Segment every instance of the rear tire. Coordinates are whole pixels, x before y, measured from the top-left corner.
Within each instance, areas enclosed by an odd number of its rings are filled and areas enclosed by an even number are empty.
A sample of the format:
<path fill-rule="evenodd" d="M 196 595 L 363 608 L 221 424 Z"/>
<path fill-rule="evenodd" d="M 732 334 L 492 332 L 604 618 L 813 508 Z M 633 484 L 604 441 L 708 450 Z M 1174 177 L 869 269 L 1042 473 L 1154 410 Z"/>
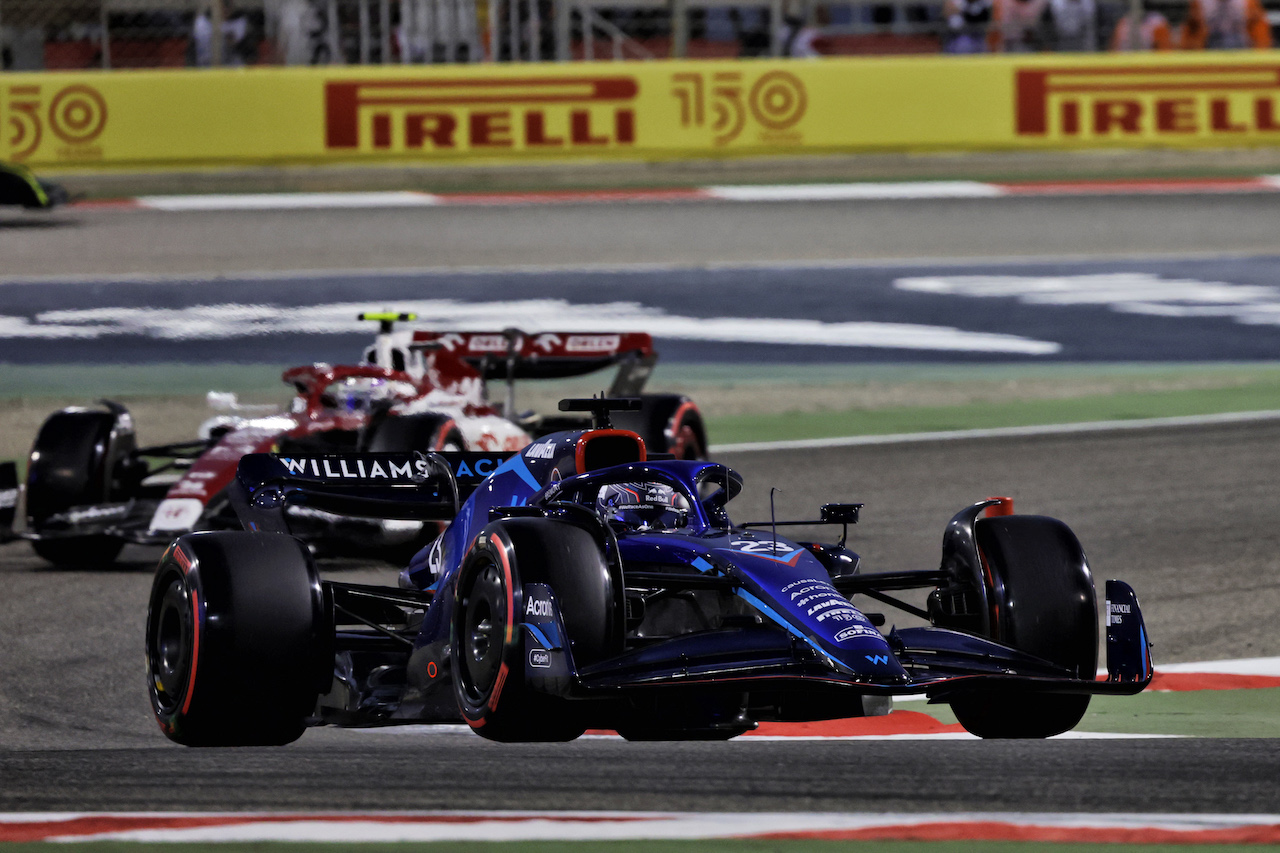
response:
<path fill-rule="evenodd" d="M 460 451 L 467 449 L 461 432 L 452 418 L 444 414 L 428 413 L 419 415 L 386 416 L 375 419 L 369 428 L 364 441 L 364 449 L 369 452 Z"/>
<path fill-rule="evenodd" d="M 596 540 L 584 528 L 543 518 L 506 519 L 489 525 L 463 561 L 456 588 L 451 649 L 455 693 L 462 718 L 481 736 L 502 742 L 567 741 L 582 735 L 587 725 L 572 701 L 530 689 L 524 678 L 523 583 L 544 583 L 553 588 L 565 625 L 575 666 L 583 667 L 621 651 L 622 623 L 618 617 L 613 576 Z"/>
<path fill-rule="evenodd" d="M 305 545 L 290 536 L 236 531 L 188 534 L 178 539 L 164 554 L 153 583 L 147 620 L 146 653 L 152 708 L 160 728 L 173 741 L 190 746 L 284 745 L 299 738 L 320 694 L 328 689 L 333 673 L 332 629 L 319 576 Z"/>
<path fill-rule="evenodd" d="M 641 410 L 634 412 L 615 412 L 611 414 L 611 421 L 615 427 L 635 432 L 641 436 L 650 452 L 673 454 L 677 459 L 697 460 L 706 459 L 706 435 L 700 412 L 694 402 L 686 396 L 674 394 L 647 394 L 641 396 Z"/>
<path fill-rule="evenodd" d="M 455 421 L 447 415 L 436 413 L 414 415 L 395 416 L 383 415 L 376 417 L 369 426 L 362 442 L 362 449 L 367 452 L 463 451 L 467 449 L 464 438 Z M 384 559 L 398 566 L 407 565 L 418 553 L 444 531 L 447 526 L 446 522 L 427 522 L 409 540 L 383 549 L 379 552 Z"/>
<path fill-rule="evenodd" d="M 27 529 L 39 534 L 50 517 L 75 507 L 96 505 L 126 497 L 132 484 L 127 482 L 122 469 L 136 449 L 136 438 L 126 412 L 68 409 L 53 414 L 44 422 L 33 444 L 26 482 Z M 37 554 L 55 565 L 73 567 L 110 564 L 124 547 L 121 540 L 103 534 L 33 540 L 32 545 Z"/>
<path fill-rule="evenodd" d="M 1096 599 L 1091 575 L 1082 547 L 1070 529 L 1058 520 L 1036 516 L 1005 516 L 978 520 L 974 531 L 987 573 L 987 596 L 990 608 L 990 638 L 1068 668 L 1076 679 L 1092 680 L 1095 676 L 1098 653 Z M 1087 694 L 996 692 L 961 696 L 951 701 L 952 710 L 966 730 L 983 738 L 1045 738 L 1068 731 L 1080 722 L 1092 698 Z"/>

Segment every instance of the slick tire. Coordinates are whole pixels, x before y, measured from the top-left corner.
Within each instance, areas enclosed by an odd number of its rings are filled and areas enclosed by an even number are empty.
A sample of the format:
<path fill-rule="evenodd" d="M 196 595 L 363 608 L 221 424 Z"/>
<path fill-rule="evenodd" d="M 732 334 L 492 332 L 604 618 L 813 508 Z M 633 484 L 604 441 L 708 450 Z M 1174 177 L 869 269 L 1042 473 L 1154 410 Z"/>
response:
<path fill-rule="evenodd" d="M 1081 545 L 1071 530 L 1064 523 L 1051 518 L 1013 515 L 978 520 L 975 529 L 976 540 L 988 573 L 987 593 L 990 606 L 991 638 L 1069 669 L 1077 679 L 1092 680 L 1096 671 L 1098 652 L 1096 598 L 1092 577 Z M 1089 694 L 1029 693 L 1008 691 L 960 696 L 950 702 L 954 713 L 966 730 L 983 738 L 1046 738 L 1069 730 L 1079 723 L 1089 705 Z"/>
<path fill-rule="evenodd" d="M 386 416 L 378 418 L 371 424 L 364 441 L 364 449 L 369 452 L 456 451 L 466 450 L 465 441 L 454 420 L 446 415 L 428 413 L 420 415 Z"/>
<path fill-rule="evenodd" d="M 95 505 L 122 498 L 129 486 L 120 479 L 121 463 L 129 460 L 136 449 L 136 439 L 126 414 L 96 410 L 68 409 L 53 414 L 44 422 L 33 444 L 26 480 L 27 529 L 39 534 L 50 517 L 74 507 Z M 110 565 L 124 546 L 120 539 L 99 535 L 61 538 L 37 539 L 32 542 L 36 554 L 56 565 L 70 567 Z"/>
<path fill-rule="evenodd" d="M 173 543 L 163 556 L 153 584 L 147 618 L 146 655 L 151 705 L 159 726 L 168 738 L 186 746 L 239 746 L 284 745 L 300 737 L 319 695 L 329 689 L 333 671 L 333 632 L 319 576 L 306 546 L 288 535 L 230 531 L 187 534 Z"/>
<path fill-rule="evenodd" d="M 641 436 L 650 452 L 673 454 L 677 459 L 698 460 L 706 458 L 707 439 L 700 412 L 695 403 L 687 396 L 672 394 L 648 394 L 641 396 L 641 410 L 632 412 L 616 412 L 611 415 L 611 421 L 616 428 L 630 430 Z"/>
<path fill-rule="evenodd" d="M 395 416 L 384 415 L 374 418 L 365 435 L 362 449 L 368 452 L 462 451 L 467 449 L 465 441 L 455 421 L 447 415 L 432 413 L 415 415 Z M 389 562 L 401 566 L 408 564 L 418 552 L 442 533 L 447 525 L 441 522 L 423 524 L 420 532 L 407 542 L 386 548 L 381 554 Z"/>
<path fill-rule="evenodd" d="M 461 715 L 474 731 L 489 739 L 506 742 L 569 741 L 581 735 L 587 726 L 571 701 L 529 689 L 524 676 L 523 583 L 543 583 L 552 587 L 560 606 L 575 665 L 580 668 L 621 652 L 623 623 L 619 615 L 615 579 L 596 540 L 583 527 L 544 518 L 520 518 L 497 521 L 488 525 L 462 563 L 456 585 L 451 650 L 455 694 Z"/>

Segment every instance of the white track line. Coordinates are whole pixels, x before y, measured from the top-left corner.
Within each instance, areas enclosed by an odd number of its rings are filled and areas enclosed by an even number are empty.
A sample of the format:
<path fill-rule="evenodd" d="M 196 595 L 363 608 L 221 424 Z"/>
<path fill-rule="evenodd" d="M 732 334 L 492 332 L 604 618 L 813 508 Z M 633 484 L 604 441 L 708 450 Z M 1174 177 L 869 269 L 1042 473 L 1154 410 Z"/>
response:
<path fill-rule="evenodd" d="M 1280 677 L 1280 657 L 1262 657 L 1258 658 L 1167 664 L 1158 665 L 1155 670 L 1159 673 L 1192 673 L 1272 676 Z"/>
<path fill-rule="evenodd" d="M 790 440 L 713 445 L 708 449 L 712 453 L 729 453 L 917 443 L 993 438 L 1015 438 L 1083 433 L 1094 433 L 1176 427 L 1215 425 L 1280 420 L 1280 410 L 1257 411 L 1112 421 L 1101 421 L 1066 424 L 945 431 Z"/>
<path fill-rule="evenodd" d="M 140 207 L 169 212 L 334 209 L 405 207 L 418 207 L 435 206 L 441 203 L 440 197 L 424 193 L 406 191 L 398 192 L 273 193 L 265 194 L 220 194 L 177 196 L 142 196 L 135 200 Z"/>
<path fill-rule="evenodd" d="M 954 198 L 993 198 L 1007 195 L 1003 188 L 994 184 L 966 181 L 921 181 L 917 182 L 900 182 L 753 186 L 749 185 L 727 186 L 712 186 L 704 188 L 709 197 L 726 201 L 749 202 L 856 200 L 931 199 Z"/>
<path fill-rule="evenodd" d="M 176 212 L 207 211 L 326 209 L 452 205 L 515 205 L 593 203 L 721 201 L 755 203 L 786 202 L 969 199 L 1103 193 L 1169 193 L 1280 190 L 1280 175 L 1263 176 L 1246 179 L 1226 179 L 1220 182 L 1136 181 L 1099 182 L 1081 181 L 1015 183 L 992 183 L 960 180 L 772 185 L 726 185 L 695 187 L 684 190 L 622 190 L 504 193 L 446 193 L 437 195 L 412 191 L 187 195 L 183 196 L 146 196 L 121 200 L 110 205 Z"/>

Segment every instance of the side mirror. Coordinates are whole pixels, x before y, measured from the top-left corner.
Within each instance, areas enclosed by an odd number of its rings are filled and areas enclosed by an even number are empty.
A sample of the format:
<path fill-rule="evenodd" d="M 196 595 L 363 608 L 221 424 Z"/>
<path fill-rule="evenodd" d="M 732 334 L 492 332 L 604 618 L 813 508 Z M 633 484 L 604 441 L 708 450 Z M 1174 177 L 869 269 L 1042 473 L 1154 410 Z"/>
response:
<path fill-rule="evenodd" d="M 855 524 L 859 521 L 860 509 L 865 505 L 861 503 L 851 503 L 849 504 L 826 504 L 821 507 L 821 520 L 825 523 Z"/>

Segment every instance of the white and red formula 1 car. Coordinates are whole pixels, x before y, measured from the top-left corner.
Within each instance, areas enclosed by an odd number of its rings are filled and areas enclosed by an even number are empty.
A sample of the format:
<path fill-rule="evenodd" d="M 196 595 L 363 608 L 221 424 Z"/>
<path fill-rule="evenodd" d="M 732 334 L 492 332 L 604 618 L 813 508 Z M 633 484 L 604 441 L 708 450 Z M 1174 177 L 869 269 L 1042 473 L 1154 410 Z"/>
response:
<path fill-rule="evenodd" d="M 266 413 L 238 405 L 233 396 L 210 393 L 210 403 L 227 411 L 203 423 L 194 441 L 138 448 L 132 418 L 123 405 L 103 400 L 99 408 L 67 408 L 46 419 L 34 442 L 26 477 L 26 529 L 17 535 L 31 540 L 37 553 L 57 565 L 104 564 L 115 560 L 124 544 L 167 544 L 181 534 L 197 530 L 239 527 L 225 493 L 242 455 L 261 452 L 328 453 L 359 451 L 518 451 L 537 437 L 576 425 L 570 416 L 515 412 L 516 380 L 573 377 L 616 366 L 617 372 L 606 392 L 610 397 L 639 397 L 640 409 L 618 416 L 619 426 L 637 432 L 653 450 L 685 459 L 704 459 L 707 442 L 701 415 L 693 401 L 681 395 L 640 393 L 658 357 L 646 333 L 526 333 L 513 329 L 491 332 L 396 329 L 393 324 L 415 319 L 408 314 L 363 314 L 360 318 L 380 323 L 380 330 L 359 364 L 339 367 L 321 363 L 287 369 L 281 378 L 297 392 L 285 411 Z M 319 553 L 339 553 L 354 545 L 362 554 L 382 548 L 389 559 L 399 559 L 437 532 L 419 522 L 354 520 L 314 508 L 296 507 L 291 521 Z M 503 383 L 503 400 L 489 400 L 489 382 Z"/>

